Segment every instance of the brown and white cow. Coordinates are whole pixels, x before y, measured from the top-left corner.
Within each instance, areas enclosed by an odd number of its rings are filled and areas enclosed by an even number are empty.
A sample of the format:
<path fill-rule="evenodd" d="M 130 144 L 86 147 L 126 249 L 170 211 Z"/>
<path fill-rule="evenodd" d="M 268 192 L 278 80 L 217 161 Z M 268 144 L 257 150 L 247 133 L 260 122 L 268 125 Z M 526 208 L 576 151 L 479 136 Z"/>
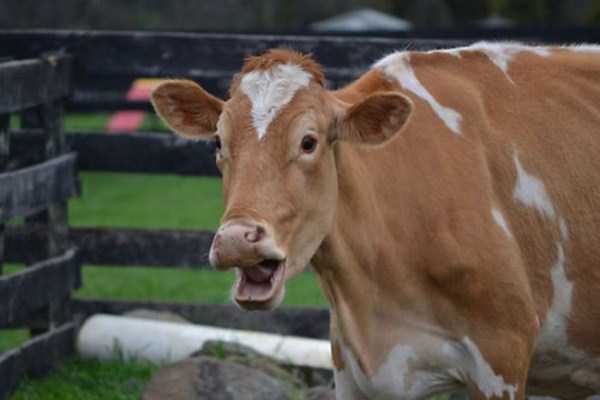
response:
<path fill-rule="evenodd" d="M 428 52 L 397 52 L 382 59 L 360 78 L 337 92 L 325 90 L 322 70 L 311 58 L 286 50 L 273 50 L 249 59 L 233 81 L 227 102 L 217 99 L 192 82 L 175 80 L 164 83 L 152 95 L 157 112 L 175 132 L 192 139 L 217 139 L 216 162 L 222 172 L 226 210 L 210 251 L 210 263 L 220 269 L 237 269 L 234 300 L 245 309 L 269 309 L 278 306 L 284 295 L 285 282 L 311 262 L 331 307 L 331 337 L 338 399 L 418 399 L 439 392 L 467 389 L 473 399 L 523 399 L 526 393 L 577 399 L 600 392 L 600 53 L 600 47 L 529 47 L 513 43 L 479 43 L 468 47 Z"/>

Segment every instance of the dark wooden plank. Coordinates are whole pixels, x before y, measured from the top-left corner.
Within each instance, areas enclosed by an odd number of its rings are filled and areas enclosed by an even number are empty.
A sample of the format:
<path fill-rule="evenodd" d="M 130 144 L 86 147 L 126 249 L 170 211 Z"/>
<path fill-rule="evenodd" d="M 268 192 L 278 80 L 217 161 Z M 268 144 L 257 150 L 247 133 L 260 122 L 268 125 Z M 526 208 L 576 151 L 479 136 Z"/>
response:
<path fill-rule="evenodd" d="M 464 44 L 464 41 L 318 36 L 252 35 L 228 34 L 140 32 L 83 31 L 1 31 L 0 36 L 0 53 L 20 57 L 29 57 L 51 50 L 62 49 L 75 57 L 75 97 L 71 105 L 84 104 L 91 101 L 97 106 L 103 108 L 111 104 L 99 98 L 95 101 L 88 88 L 81 92 L 88 81 L 98 79 L 103 80 L 144 77 L 183 77 L 196 80 L 212 93 L 225 97 L 230 78 L 238 71 L 247 56 L 260 53 L 272 47 L 288 47 L 312 54 L 323 66 L 328 79 L 334 87 L 355 77 L 383 55 L 397 49 L 407 48 L 425 50 Z"/>
<path fill-rule="evenodd" d="M 293 335 L 316 338 L 329 338 L 329 312 L 326 308 L 308 307 L 281 307 L 275 310 L 267 312 L 246 312 L 233 305 L 190 304 L 136 301 L 89 300 L 75 299 L 73 302 L 74 312 L 87 316 L 99 313 L 120 314 L 137 309 L 149 309 L 159 311 L 168 311 L 179 315 L 194 323 L 237 329 L 244 329 L 288 335 Z"/>
<path fill-rule="evenodd" d="M 7 166 L 8 161 L 10 153 L 10 137 L 8 129 L 9 128 L 10 114 L 0 114 L 0 172 L 2 172 Z"/>
<path fill-rule="evenodd" d="M 173 266 L 205 268 L 208 263 L 208 252 L 213 236 L 213 232 L 207 231 L 179 230 L 112 229 L 100 228 L 76 228 L 71 230 L 70 237 L 73 243 L 81 249 L 81 255 L 83 262 L 90 264 L 105 265 Z"/>
<path fill-rule="evenodd" d="M 77 185 L 75 177 L 76 155 L 71 153 L 25 169 L 0 174 L 0 223 L 16 216 L 26 216 L 45 208 L 53 203 L 61 201 L 77 194 Z"/>
<path fill-rule="evenodd" d="M 81 170 L 89 170 L 142 173 L 157 173 L 191 175 L 220 176 L 214 160 L 214 153 L 210 143 L 206 142 L 198 142 L 182 139 L 172 134 L 150 133 L 143 133 L 112 135 L 108 135 L 100 133 L 92 134 L 83 134 L 76 133 L 67 135 L 67 140 L 72 149 L 78 153 L 78 165 Z"/>
<path fill-rule="evenodd" d="M 353 37 L 264 35 L 188 33 L 84 31 L 1 31 L 0 36 L 0 48 L 3 54 L 22 56 L 42 53 L 46 51 L 61 49 L 76 57 L 78 74 L 106 76 L 115 75 L 136 76 L 183 76 L 205 78 L 224 78 L 238 71 L 245 57 L 262 52 L 268 48 L 285 46 L 313 54 L 325 68 L 344 68 L 338 72 L 345 75 L 353 69 L 367 66 L 389 51 L 406 48 L 426 50 L 465 43 L 460 41 Z"/>
<path fill-rule="evenodd" d="M 17 387 L 19 383 L 25 376 L 39 377 L 46 375 L 56 368 L 59 363 L 67 357 L 74 353 L 74 347 L 76 332 L 76 327 L 75 323 L 67 323 L 57 328 L 46 333 L 38 336 L 27 342 L 23 346 L 0 354 L 0 399 L 6 399 Z"/>
<path fill-rule="evenodd" d="M 71 57 L 67 55 L 57 54 L 48 56 L 43 59 L 34 59 L 19 61 L 11 61 L 0 64 L 0 113 L 7 113 L 19 111 L 58 99 L 67 96 L 70 92 Z"/>
<path fill-rule="evenodd" d="M 208 253 L 214 232 L 207 231 L 185 230 L 155 230 L 133 229 L 93 228 L 71 228 L 69 236 L 70 242 L 78 247 L 81 261 L 86 264 L 107 265 L 153 266 L 162 267 L 166 266 L 207 268 L 208 263 Z M 22 262 L 33 253 L 38 253 L 43 251 L 30 243 L 40 243 L 45 234 L 43 225 L 34 225 L 29 227 L 8 227 L 6 237 L 6 259 L 12 262 Z"/>
<path fill-rule="evenodd" d="M 10 115 L 6 114 L 0 114 L 0 172 L 2 172 L 6 169 L 8 162 L 10 150 L 10 144 L 9 127 Z M 4 253 L 5 245 L 5 241 L 4 234 L 5 226 L 0 220 L 0 275 L 2 275 L 5 255 Z"/>
<path fill-rule="evenodd" d="M 0 277 L 0 327 L 12 325 L 17 321 L 26 321 L 30 314 L 46 306 L 53 300 L 58 299 L 62 300 L 74 290 L 79 287 L 81 282 L 80 273 L 80 262 L 75 249 L 71 249 L 60 256 L 37 263 L 26 269 L 14 274 Z"/>
<path fill-rule="evenodd" d="M 219 177 L 220 173 L 215 164 L 213 144 L 209 142 L 187 140 L 170 133 L 140 133 L 111 135 L 104 133 L 76 132 L 65 135 L 68 146 L 72 151 L 77 153 L 78 160 L 77 165 L 80 170 L 138 173 L 210 176 Z M 11 144 L 14 149 L 14 153 L 20 156 L 11 158 L 11 165 L 18 166 L 39 162 L 43 156 L 44 142 L 45 138 L 41 130 L 19 130 L 11 132 Z"/>

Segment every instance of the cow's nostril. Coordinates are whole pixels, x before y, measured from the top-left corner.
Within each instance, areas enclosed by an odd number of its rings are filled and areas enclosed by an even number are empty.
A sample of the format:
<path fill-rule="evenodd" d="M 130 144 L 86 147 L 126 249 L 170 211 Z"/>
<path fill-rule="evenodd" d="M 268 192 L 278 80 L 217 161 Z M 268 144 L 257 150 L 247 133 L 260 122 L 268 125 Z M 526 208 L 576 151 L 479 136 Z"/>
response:
<path fill-rule="evenodd" d="M 249 242 L 254 243 L 259 242 L 263 238 L 265 234 L 265 229 L 261 226 L 256 226 L 254 229 L 249 231 L 244 234 L 245 239 Z"/>

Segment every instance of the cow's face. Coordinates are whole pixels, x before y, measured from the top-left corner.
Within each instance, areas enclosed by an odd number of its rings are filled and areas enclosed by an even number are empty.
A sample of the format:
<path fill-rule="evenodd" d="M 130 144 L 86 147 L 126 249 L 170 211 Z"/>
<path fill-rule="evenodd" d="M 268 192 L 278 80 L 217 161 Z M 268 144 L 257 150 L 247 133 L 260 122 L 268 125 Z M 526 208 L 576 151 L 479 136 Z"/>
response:
<path fill-rule="evenodd" d="M 285 281 L 303 269 L 315 253 L 331 227 L 335 213 L 338 186 L 334 144 L 341 139 L 379 144 L 395 133 L 406 121 L 411 109 L 410 100 L 398 94 L 384 93 L 372 96 L 352 106 L 343 103 L 323 88 L 323 77 L 317 65 L 308 58 L 292 52 L 279 50 L 249 60 L 243 70 L 233 81 L 230 100 L 224 102 L 212 96 L 191 81 L 166 81 L 153 92 L 153 103 L 158 113 L 175 132 L 187 138 L 216 140 L 216 162 L 223 175 L 225 211 L 211 247 L 209 260 L 216 269 L 236 269 L 238 277 L 233 290 L 235 303 L 246 309 L 270 309 L 278 305 L 284 297 Z"/>

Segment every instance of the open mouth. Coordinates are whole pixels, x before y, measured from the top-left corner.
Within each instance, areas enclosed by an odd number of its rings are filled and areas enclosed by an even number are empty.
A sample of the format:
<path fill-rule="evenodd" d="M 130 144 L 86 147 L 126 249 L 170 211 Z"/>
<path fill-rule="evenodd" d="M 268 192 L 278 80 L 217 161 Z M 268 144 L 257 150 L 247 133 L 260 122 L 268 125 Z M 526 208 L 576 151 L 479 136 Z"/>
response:
<path fill-rule="evenodd" d="M 254 266 L 248 267 L 238 268 L 239 272 L 237 281 L 234 287 L 234 295 L 235 299 L 239 304 L 250 303 L 266 303 L 273 299 L 276 294 L 280 290 L 284 280 L 285 264 L 285 260 L 264 260 Z"/>

